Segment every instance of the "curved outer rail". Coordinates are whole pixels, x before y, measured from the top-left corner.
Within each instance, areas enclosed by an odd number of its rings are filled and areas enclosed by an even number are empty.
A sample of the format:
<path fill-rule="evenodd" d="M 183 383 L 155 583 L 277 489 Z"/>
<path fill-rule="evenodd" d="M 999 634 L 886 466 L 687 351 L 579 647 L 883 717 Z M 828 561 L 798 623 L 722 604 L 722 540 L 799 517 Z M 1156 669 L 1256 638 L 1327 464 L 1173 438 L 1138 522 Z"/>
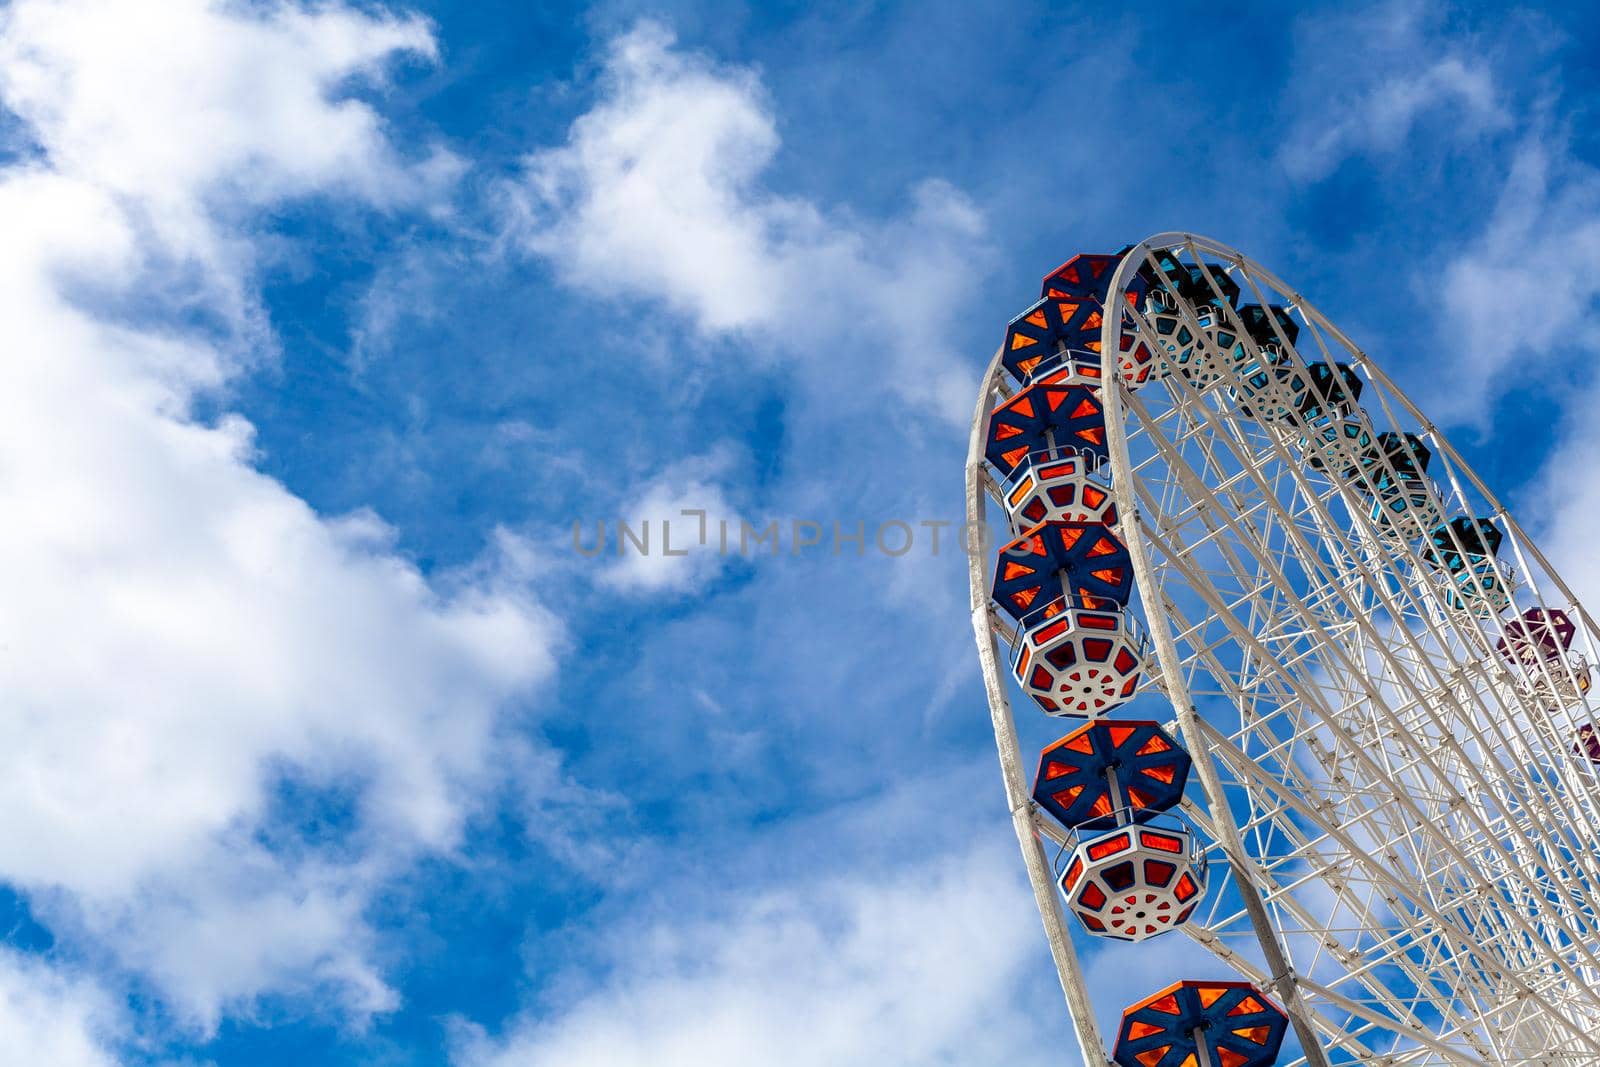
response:
<path fill-rule="evenodd" d="M 1051 865 L 1033 819 L 1033 803 L 1010 704 L 999 666 L 1001 660 L 990 600 L 991 562 L 985 536 L 976 550 L 970 540 L 974 531 L 987 531 L 984 444 L 992 398 L 1000 389 L 1002 351 L 997 351 L 985 372 L 972 425 L 965 473 L 967 537 L 963 539 L 967 554 L 972 619 L 1009 810 L 1068 1008 L 1075 1026 L 1085 1067 L 1107 1067 L 1110 1063 L 1061 907 Z"/>

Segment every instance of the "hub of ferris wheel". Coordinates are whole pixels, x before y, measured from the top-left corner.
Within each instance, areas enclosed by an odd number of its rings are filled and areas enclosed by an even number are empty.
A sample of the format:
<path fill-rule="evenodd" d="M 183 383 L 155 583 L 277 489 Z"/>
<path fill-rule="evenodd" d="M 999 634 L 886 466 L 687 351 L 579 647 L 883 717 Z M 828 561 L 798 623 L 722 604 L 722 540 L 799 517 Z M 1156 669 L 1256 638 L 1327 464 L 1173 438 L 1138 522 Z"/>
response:
<path fill-rule="evenodd" d="M 1170 984 L 1123 1011 L 1109 1059 L 1122 1067 L 1268 1067 L 1298 1049 L 1297 1064 L 1600 1063 L 1600 750 L 1587 700 L 1592 626 L 1538 552 L 1432 427 L 1334 326 L 1264 269 L 1206 238 L 1171 233 L 1114 254 L 1079 254 L 1045 277 L 1039 299 L 1009 324 L 980 396 L 968 472 L 970 518 L 996 502 L 1009 535 L 994 558 L 973 565 L 974 614 L 1004 772 L 1035 889 L 1087 1063 L 1108 1059 L 1072 938 L 1135 944 L 1187 934 L 1239 974 L 1167 977 Z M 1080 723 L 1040 752 L 1030 788 L 1025 784 L 1011 694 L 1039 714 Z M 1177 721 L 1125 716 L 1136 700 Z"/>

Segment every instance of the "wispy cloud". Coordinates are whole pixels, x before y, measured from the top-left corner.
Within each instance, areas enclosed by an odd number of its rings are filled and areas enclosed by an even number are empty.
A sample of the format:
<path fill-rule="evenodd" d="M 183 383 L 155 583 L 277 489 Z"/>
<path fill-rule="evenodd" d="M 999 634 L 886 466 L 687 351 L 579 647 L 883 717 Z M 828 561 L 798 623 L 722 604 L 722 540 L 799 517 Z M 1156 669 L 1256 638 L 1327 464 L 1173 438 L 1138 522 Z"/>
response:
<path fill-rule="evenodd" d="M 865 221 L 803 198 L 776 193 L 767 182 L 781 139 L 757 74 L 678 49 L 670 30 L 648 20 L 607 43 L 598 103 L 572 124 L 566 144 L 529 155 L 525 180 L 510 191 L 510 241 L 552 262 L 566 282 L 637 318 L 655 301 L 688 318 L 703 334 L 738 340 L 743 358 L 757 367 L 789 362 L 804 376 L 826 379 L 876 366 L 883 381 L 955 419 L 968 404 L 971 382 L 944 336 L 985 250 L 983 218 L 968 198 L 946 182 L 929 179 L 912 190 L 908 213 L 888 221 Z"/>
<path fill-rule="evenodd" d="M 1399 340 L 1433 347 L 1452 370 L 1447 380 L 1434 376 L 1420 398 L 1439 422 L 1484 425 L 1493 393 L 1525 386 L 1546 376 L 1569 377 L 1571 360 L 1594 343 L 1594 329 L 1584 324 L 1599 288 L 1595 244 L 1600 228 L 1600 178 L 1571 147 L 1559 67 L 1561 37 L 1530 12 L 1510 12 L 1494 22 L 1495 33 L 1474 32 L 1472 19 L 1420 0 L 1392 0 L 1374 6 L 1302 17 L 1296 29 L 1296 65 L 1284 98 L 1292 124 L 1277 159 L 1290 176 L 1305 182 L 1320 179 L 1351 158 L 1368 157 L 1364 181 L 1382 173 L 1387 189 L 1370 194 L 1381 213 L 1372 226 L 1393 243 L 1394 274 L 1410 266 L 1408 300 L 1385 302 L 1383 293 L 1371 297 L 1385 313 L 1408 317 L 1388 327 Z M 1421 199 L 1426 204 L 1408 227 L 1401 205 Z"/>
<path fill-rule="evenodd" d="M 596 579 L 603 588 L 641 594 L 686 593 L 698 590 L 724 570 L 729 552 L 739 553 L 742 517 L 728 501 L 728 492 L 737 464 L 737 454 L 726 447 L 672 463 L 642 486 L 635 488 L 616 516 L 590 522 L 580 536 L 589 552 L 600 544 L 602 550 L 593 562 L 600 567 Z"/>
<path fill-rule="evenodd" d="M 1418 287 L 1437 304 L 1437 323 L 1454 367 L 1449 387 L 1432 400 L 1435 417 L 1479 421 L 1487 417 L 1486 405 L 1491 391 L 1525 387 L 1541 379 L 1558 381 L 1569 377 L 1573 361 L 1590 368 L 1600 344 L 1600 328 L 1592 319 L 1600 289 L 1600 172 L 1572 155 L 1564 136 L 1539 122 L 1518 143 L 1492 214 L 1464 248 L 1453 251 L 1434 278 Z"/>
<path fill-rule="evenodd" d="M 1370 7 L 1302 19 L 1297 34 L 1296 62 L 1288 100 L 1297 114 L 1277 158 L 1291 178 L 1306 182 L 1324 177 L 1350 156 L 1389 155 L 1401 150 L 1423 122 L 1438 119 L 1448 139 L 1459 142 L 1506 126 L 1510 119 L 1497 85 L 1490 57 L 1469 40 L 1452 38 L 1436 27 L 1442 16 L 1436 7 L 1420 0 L 1393 0 Z"/>
<path fill-rule="evenodd" d="M 612 978 L 553 1016 L 530 1015 L 497 1039 L 463 1027 L 456 1062 L 464 1067 L 617 1067 L 647 1063 L 668 1067 L 730 1067 L 755 1061 L 782 1067 L 896 1065 L 923 1067 L 954 1062 L 1039 1062 L 1040 1025 L 1013 995 L 1024 965 L 1036 949 L 1029 899 L 1008 849 L 983 847 L 936 861 L 903 877 L 810 879 L 795 869 L 790 888 L 717 903 L 718 913 L 705 919 L 617 931 L 607 966 Z"/>
<path fill-rule="evenodd" d="M 87 982 L 52 969 L 42 963 L 9 951 L 0 952 L 0 1034 L 4 1034 L 7 1059 L 18 1064 L 36 1064 L 54 1067 L 112 1067 L 117 1061 L 107 1049 L 108 1028 L 122 1018 L 114 1001 Z"/>

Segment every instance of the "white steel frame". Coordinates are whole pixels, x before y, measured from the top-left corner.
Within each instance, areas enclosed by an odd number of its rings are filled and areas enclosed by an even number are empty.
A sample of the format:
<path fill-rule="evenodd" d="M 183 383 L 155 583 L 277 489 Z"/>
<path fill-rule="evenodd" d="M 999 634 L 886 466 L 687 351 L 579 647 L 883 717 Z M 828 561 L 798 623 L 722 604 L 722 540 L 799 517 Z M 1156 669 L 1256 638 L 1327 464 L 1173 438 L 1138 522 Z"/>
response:
<path fill-rule="evenodd" d="M 1578 681 L 1564 661 L 1520 670 L 1495 651 L 1508 619 L 1534 605 L 1566 610 L 1579 629 L 1573 648 L 1597 663 L 1595 625 L 1529 538 L 1431 423 L 1345 335 L 1280 279 L 1230 248 L 1192 233 L 1163 233 L 1138 244 L 1120 261 L 1106 304 L 1111 309 L 1153 251 L 1220 264 L 1242 289 L 1241 303 L 1286 305 L 1301 329 L 1294 345 L 1274 326 L 1287 362 L 1301 372 L 1309 361 L 1350 363 L 1364 383 L 1359 420 L 1373 438 L 1385 430 L 1415 433 L 1433 454 L 1427 486 L 1443 517 L 1489 516 L 1505 536 L 1495 576 L 1516 602 L 1498 615 L 1470 611 L 1485 587 L 1444 589 L 1416 542 L 1378 527 L 1368 515 L 1374 473 L 1316 472 L 1301 459 L 1299 426 L 1241 415 L 1229 373 L 1203 388 L 1174 373 L 1130 389 L 1111 368 L 1123 329 L 1155 349 L 1154 323 L 1139 309 L 1106 316 L 1104 396 L 1112 479 L 1146 621 L 1161 667 L 1140 688 L 1169 702 L 1199 780 L 1183 808 L 1211 840 L 1212 889 L 1184 932 L 1287 1007 L 1302 1051 L 1295 1064 L 1600 1064 L 1600 769 L 1573 749 L 1578 727 L 1596 724 L 1594 695 L 1573 697 Z M 1008 802 L 1085 1064 L 1108 1063 L 1047 850 L 1067 836 L 1033 805 L 998 645 L 1015 633 L 989 602 L 993 558 L 969 554 L 972 615 Z M 996 353 L 981 387 L 966 468 L 968 528 L 981 528 L 997 483 L 983 460 L 988 412 L 1012 391 Z M 1227 364 L 1187 301 L 1176 311 L 1216 366 Z M 1225 326 L 1258 355 L 1235 312 L 1224 309 Z M 1127 949 L 1160 961 L 1160 939 Z M 1151 991 L 1178 979 L 1210 976 L 1175 974 L 1154 977 Z"/>

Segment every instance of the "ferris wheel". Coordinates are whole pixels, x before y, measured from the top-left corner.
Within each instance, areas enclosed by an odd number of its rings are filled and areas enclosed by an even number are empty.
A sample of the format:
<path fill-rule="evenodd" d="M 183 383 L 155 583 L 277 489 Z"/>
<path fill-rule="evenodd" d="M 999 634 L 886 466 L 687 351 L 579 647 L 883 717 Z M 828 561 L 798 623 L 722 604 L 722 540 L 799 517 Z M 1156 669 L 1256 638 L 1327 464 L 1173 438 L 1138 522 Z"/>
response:
<path fill-rule="evenodd" d="M 1438 431 L 1350 339 L 1282 280 L 1230 248 L 1197 235 L 1166 232 L 1114 255 L 1079 255 L 1045 278 L 1039 299 L 1011 323 L 981 386 L 966 472 L 969 530 L 1004 526 L 1001 545 L 969 556 L 973 619 L 1008 802 L 1085 1064 L 1102 1067 L 1269 1067 L 1273 1064 L 1600 1065 L 1600 738 L 1590 680 L 1597 628 L 1530 539 Z M 1102 1033 L 1077 952 L 1095 939 L 1159 970 L 1159 938 L 1188 938 L 1213 953 L 1216 967 L 1204 974 L 1154 974 L 1148 996 L 1123 1010 L 1115 1034 Z M 1036 754 L 1021 751 L 1016 714 L 1062 718 L 1069 732 Z"/>

